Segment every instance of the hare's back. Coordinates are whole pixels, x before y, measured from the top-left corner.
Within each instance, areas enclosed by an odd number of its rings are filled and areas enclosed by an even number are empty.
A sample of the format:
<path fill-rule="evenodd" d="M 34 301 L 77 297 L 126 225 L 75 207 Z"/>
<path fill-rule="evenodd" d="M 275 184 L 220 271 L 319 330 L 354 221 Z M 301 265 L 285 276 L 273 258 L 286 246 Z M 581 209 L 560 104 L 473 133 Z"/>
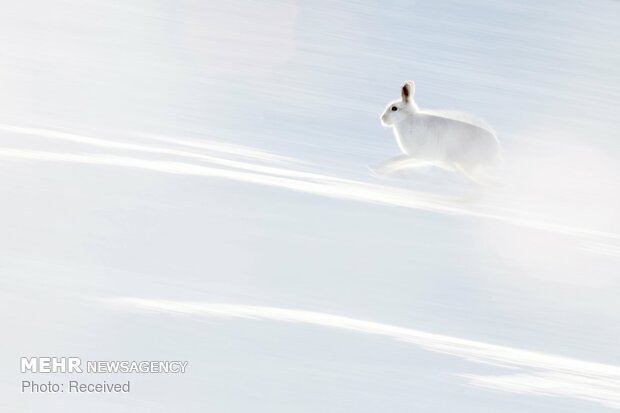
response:
<path fill-rule="evenodd" d="M 459 121 L 473 125 L 489 131 L 494 134 L 493 128 L 484 120 L 467 113 L 463 112 L 454 111 L 436 110 L 424 110 L 424 113 L 434 116 L 445 118 L 453 120 Z"/>
<path fill-rule="evenodd" d="M 428 119 L 430 128 L 436 132 L 440 141 L 442 141 L 451 158 L 458 159 L 463 158 L 479 161 L 485 161 L 495 157 L 499 150 L 499 144 L 494 132 L 492 130 L 481 125 L 477 125 L 460 120 L 441 116 L 432 115 Z"/>

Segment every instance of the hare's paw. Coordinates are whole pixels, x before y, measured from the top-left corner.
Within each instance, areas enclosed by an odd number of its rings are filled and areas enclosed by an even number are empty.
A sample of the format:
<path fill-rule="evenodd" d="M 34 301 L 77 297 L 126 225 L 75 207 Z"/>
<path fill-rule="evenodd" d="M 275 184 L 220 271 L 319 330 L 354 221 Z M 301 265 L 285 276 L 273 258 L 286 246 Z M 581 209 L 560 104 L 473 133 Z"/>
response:
<path fill-rule="evenodd" d="M 369 165 L 367 167 L 371 175 L 377 177 L 384 177 L 389 174 L 389 172 L 388 168 L 386 168 L 385 162 L 377 164 Z"/>
<path fill-rule="evenodd" d="M 368 167 L 374 175 L 383 176 L 390 175 L 401 166 L 401 164 L 409 159 L 407 156 L 401 155 L 381 162 L 376 164 L 369 165 Z"/>
<path fill-rule="evenodd" d="M 383 162 L 382 163 L 369 166 L 369 168 L 375 176 L 405 177 L 411 174 L 412 171 L 416 171 L 420 168 L 428 167 L 430 165 L 427 161 L 410 157 L 409 156 L 401 155 Z"/>

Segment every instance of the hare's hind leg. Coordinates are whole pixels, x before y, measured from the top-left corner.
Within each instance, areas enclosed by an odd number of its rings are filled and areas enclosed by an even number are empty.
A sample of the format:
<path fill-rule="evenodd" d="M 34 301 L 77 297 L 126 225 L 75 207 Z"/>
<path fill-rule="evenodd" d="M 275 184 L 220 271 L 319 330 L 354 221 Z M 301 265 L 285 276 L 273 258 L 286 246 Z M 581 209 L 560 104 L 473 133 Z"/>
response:
<path fill-rule="evenodd" d="M 478 184 L 484 184 L 485 169 L 482 165 L 475 163 L 476 164 L 471 164 L 460 162 L 455 162 L 455 168 L 459 171 L 469 179 L 474 182 Z"/>

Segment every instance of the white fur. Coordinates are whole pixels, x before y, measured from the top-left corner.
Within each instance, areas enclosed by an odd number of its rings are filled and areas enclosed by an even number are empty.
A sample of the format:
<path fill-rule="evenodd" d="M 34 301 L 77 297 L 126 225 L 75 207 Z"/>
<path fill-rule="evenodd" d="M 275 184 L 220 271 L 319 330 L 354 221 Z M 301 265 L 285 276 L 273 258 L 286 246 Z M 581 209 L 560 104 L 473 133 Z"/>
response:
<path fill-rule="evenodd" d="M 414 82 L 406 81 L 401 88 L 401 100 L 395 101 L 388 105 L 381 117 L 381 121 L 384 126 L 393 128 L 397 143 L 403 155 L 387 161 L 374 170 L 383 173 L 390 173 L 404 168 L 428 166 L 433 166 L 452 171 L 459 171 L 472 180 L 478 182 L 482 179 L 486 169 L 500 157 L 500 145 L 494 133 L 487 125 L 464 114 L 420 110 L 413 100 L 414 90 Z"/>

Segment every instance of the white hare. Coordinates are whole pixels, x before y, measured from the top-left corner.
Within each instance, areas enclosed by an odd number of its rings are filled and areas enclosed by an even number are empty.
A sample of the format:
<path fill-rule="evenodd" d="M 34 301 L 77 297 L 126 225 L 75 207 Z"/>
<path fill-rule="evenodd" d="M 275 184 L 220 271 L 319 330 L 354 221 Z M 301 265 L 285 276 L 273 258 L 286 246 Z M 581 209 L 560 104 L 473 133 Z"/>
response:
<path fill-rule="evenodd" d="M 376 172 L 387 174 L 406 168 L 432 166 L 452 171 L 459 171 L 472 180 L 479 183 L 485 177 L 486 169 L 500 157 L 500 145 L 493 131 L 487 126 L 478 121 L 463 114 L 454 114 L 420 110 L 413 99 L 414 91 L 414 82 L 406 81 L 402 86 L 400 100 L 389 103 L 381 117 L 382 126 L 393 128 L 397 143 L 403 154 L 387 161 L 372 169 Z"/>

